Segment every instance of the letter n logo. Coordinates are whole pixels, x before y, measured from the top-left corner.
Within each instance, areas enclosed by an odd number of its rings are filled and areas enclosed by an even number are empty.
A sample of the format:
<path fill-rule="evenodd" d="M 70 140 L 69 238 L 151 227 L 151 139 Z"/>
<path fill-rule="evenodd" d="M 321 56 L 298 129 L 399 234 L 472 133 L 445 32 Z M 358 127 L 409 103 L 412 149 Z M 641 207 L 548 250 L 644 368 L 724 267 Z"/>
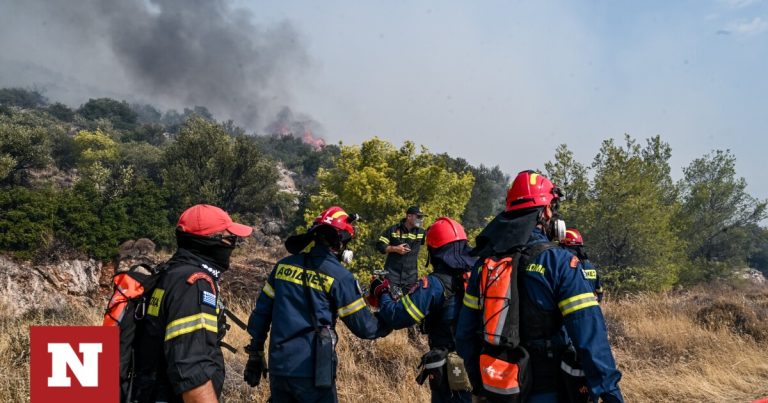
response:
<path fill-rule="evenodd" d="M 113 403 L 119 401 L 119 335 L 117 327 L 87 326 L 31 326 L 30 331 L 30 403 L 58 401 L 80 401 Z"/>

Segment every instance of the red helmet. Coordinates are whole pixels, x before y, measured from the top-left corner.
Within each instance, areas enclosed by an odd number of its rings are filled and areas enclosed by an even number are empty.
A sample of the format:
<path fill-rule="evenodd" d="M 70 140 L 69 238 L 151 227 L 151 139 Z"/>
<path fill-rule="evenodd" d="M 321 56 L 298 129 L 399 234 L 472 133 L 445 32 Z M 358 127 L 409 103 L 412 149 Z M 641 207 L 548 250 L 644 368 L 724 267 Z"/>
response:
<path fill-rule="evenodd" d="M 583 238 L 579 231 L 573 228 L 570 228 L 565 231 L 565 237 L 559 242 L 563 245 L 568 246 L 580 246 L 584 245 Z"/>
<path fill-rule="evenodd" d="M 429 248 L 438 248 L 449 243 L 461 240 L 468 240 L 464 229 L 461 224 L 450 218 L 446 217 L 440 217 L 426 230 L 426 242 Z"/>
<path fill-rule="evenodd" d="M 546 206 L 563 196 L 562 191 L 558 188 L 546 177 L 533 171 L 529 170 L 520 172 L 514 180 L 507 193 L 506 204 L 506 212 L 535 207 L 541 207 Z"/>
<path fill-rule="evenodd" d="M 356 215 L 351 216 L 344 211 L 341 207 L 336 206 L 332 206 L 321 213 L 314 221 L 311 231 L 321 225 L 328 225 L 334 228 L 338 231 L 347 231 L 352 236 L 354 236 L 355 231 L 351 223 L 357 219 Z"/>

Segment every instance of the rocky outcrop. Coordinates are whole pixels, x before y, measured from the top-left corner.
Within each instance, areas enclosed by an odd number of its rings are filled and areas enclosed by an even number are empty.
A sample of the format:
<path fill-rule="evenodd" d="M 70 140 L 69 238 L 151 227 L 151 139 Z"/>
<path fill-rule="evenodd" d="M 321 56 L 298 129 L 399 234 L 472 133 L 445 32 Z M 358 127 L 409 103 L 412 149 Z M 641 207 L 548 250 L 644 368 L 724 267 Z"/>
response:
<path fill-rule="evenodd" d="M 26 261 L 17 261 L 5 256 L 0 256 L 0 303 L 3 307 L 2 314 L 19 315 L 32 310 L 61 309 L 67 306 L 100 306 L 104 304 L 108 295 L 112 292 L 112 277 L 116 271 L 127 270 L 130 266 L 141 263 L 151 265 L 158 264 L 158 257 L 155 253 L 155 245 L 151 240 L 143 238 L 134 241 L 130 239 L 119 246 L 119 254 L 114 261 L 105 263 L 94 260 L 64 260 L 48 263 L 36 264 Z"/>
<path fill-rule="evenodd" d="M 759 271 L 755 269 L 751 268 L 746 268 L 740 270 L 738 275 L 739 277 L 748 281 L 753 284 L 758 285 L 764 285 L 768 282 L 763 274 Z"/>
<path fill-rule="evenodd" d="M 294 195 L 298 196 L 300 193 L 293 178 L 296 176 L 296 173 L 284 167 L 282 163 L 278 163 L 277 166 L 278 173 L 278 177 L 277 184 L 280 191 Z"/>
<path fill-rule="evenodd" d="M 100 297 L 100 280 L 102 276 L 102 264 L 94 260 L 70 260 L 48 265 L 34 265 L 28 262 L 18 262 L 6 257 L 0 256 L 0 302 L 3 306 L 6 314 L 17 315 L 23 314 L 33 309 L 39 310 L 46 309 L 61 309 L 68 305 L 75 304 L 93 306 L 103 302 Z"/>

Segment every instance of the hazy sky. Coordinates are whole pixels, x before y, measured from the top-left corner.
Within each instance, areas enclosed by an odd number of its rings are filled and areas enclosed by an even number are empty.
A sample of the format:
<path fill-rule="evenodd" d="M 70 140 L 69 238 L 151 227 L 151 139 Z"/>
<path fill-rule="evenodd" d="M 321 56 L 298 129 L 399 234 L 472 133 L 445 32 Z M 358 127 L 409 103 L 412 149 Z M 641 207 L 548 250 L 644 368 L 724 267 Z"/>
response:
<path fill-rule="evenodd" d="M 673 147 L 673 176 L 679 179 L 683 165 L 713 149 L 731 149 L 736 156 L 738 173 L 748 179 L 751 194 L 768 199 L 768 175 L 763 174 L 768 146 L 768 78 L 768 0 L 628 1 L 271 1 L 233 0 L 250 13 L 227 6 L 226 0 L 83 0 L 63 2 L 36 0 L 0 0 L 0 85 L 37 85 L 52 97 L 77 106 L 89 97 L 106 96 L 171 105 L 207 102 L 214 112 L 267 125 L 266 119 L 284 104 L 319 121 L 329 142 L 358 143 L 375 135 L 399 145 L 408 138 L 433 150 L 463 157 L 475 164 L 500 165 L 509 175 L 528 168 L 542 168 L 559 143 L 567 143 L 582 163 L 590 164 L 604 138 L 621 138 L 625 132 L 640 140 L 658 134 Z M 218 87 L 225 89 L 218 97 L 205 100 Z M 254 103 L 240 107 L 245 99 Z"/>
<path fill-rule="evenodd" d="M 750 193 L 762 198 L 768 197 L 768 175 L 764 174 L 768 149 L 768 0 L 703 1 L 450 1 L 430 2 L 396 1 L 248 2 L 259 21 L 291 20 L 306 41 L 311 67 L 297 87 L 294 103 L 323 124 L 329 140 L 356 143 L 376 135 L 399 144 L 411 138 L 435 151 L 464 157 L 474 163 L 498 164 L 510 174 L 530 167 L 543 168 L 543 162 L 551 159 L 556 144 L 567 143 L 580 161 L 590 164 L 604 138 L 621 138 L 625 132 L 641 140 L 659 133 L 673 148 L 673 176 L 680 178 L 683 165 L 713 149 L 731 149 L 737 157 L 737 171 L 748 179 Z"/>

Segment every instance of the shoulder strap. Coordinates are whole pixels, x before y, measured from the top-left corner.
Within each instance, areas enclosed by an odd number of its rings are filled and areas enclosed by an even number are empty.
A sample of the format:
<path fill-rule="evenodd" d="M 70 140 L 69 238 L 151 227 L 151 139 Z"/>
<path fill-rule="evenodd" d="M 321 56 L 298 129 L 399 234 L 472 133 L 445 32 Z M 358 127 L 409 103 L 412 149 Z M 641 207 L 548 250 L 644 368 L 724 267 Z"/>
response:
<path fill-rule="evenodd" d="M 530 247 L 526 247 L 521 253 L 520 261 L 520 267 L 527 266 L 528 262 L 535 260 L 536 257 L 547 250 L 552 249 L 559 246 L 558 244 L 553 242 L 545 242 L 541 243 L 537 243 Z"/>
<path fill-rule="evenodd" d="M 452 278 L 449 274 L 443 273 L 434 273 L 433 271 L 432 275 L 434 275 L 442 285 L 444 289 L 444 296 L 449 297 L 453 297 L 456 293 L 455 286 L 454 282 Z"/>
<path fill-rule="evenodd" d="M 308 275 L 307 271 L 310 266 L 310 260 L 307 254 L 305 252 L 303 255 L 304 263 L 303 274 L 302 279 L 305 297 L 309 306 L 309 311 L 313 327 L 314 327 L 316 332 L 320 333 L 320 326 L 316 314 L 315 310 L 314 301 L 311 295 L 311 292 L 309 288 L 307 279 Z"/>

